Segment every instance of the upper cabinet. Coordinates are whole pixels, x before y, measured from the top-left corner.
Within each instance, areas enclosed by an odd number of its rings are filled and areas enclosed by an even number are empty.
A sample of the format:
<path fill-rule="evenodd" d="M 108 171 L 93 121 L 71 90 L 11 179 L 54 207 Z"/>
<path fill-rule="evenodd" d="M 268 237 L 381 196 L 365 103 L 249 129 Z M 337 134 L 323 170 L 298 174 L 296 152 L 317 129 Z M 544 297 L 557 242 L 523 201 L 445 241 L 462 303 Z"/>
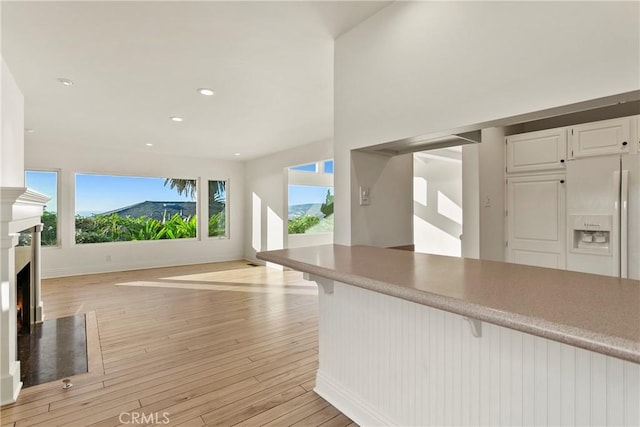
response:
<path fill-rule="evenodd" d="M 513 173 L 552 170 L 564 170 L 567 153 L 567 134 L 565 128 L 561 129 L 553 129 L 509 136 L 506 139 L 506 151 L 507 173 Z"/>
<path fill-rule="evenodd" d="M 570 154 L 570 158 L 578 158 L 614 154 L 623 154 L 632 152 L 634 145 L 630 139 L 630 132 L 631 118 L 625 118 L 608 120 L 578 125 L 569 128 Z"/>

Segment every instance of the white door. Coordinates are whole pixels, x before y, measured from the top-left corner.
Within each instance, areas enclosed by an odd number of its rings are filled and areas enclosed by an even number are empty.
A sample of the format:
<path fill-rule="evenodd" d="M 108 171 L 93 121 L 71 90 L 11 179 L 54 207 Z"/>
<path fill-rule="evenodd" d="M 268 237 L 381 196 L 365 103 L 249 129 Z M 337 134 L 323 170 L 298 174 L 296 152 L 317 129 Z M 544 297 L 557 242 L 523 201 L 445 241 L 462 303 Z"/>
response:
<path fill-rule="evenodd" d="M 513 173 L 550 170 L 563 170 L 565 166 L 567 147 L 566 129 L 554 129 L 515 135 L 510 136 L 506 138 L 506 153 L 507 173 Z"/>
<path fill-rule="evenodd" d="M 631 118 L 626 118 L 607 120 L 579 125 L 571 127 L 569 131 L 569 136 L 571 151 L 570 158 L 575 159 L 593 156 L 599 156 L 611 154 L 623 154 L 630 153 L 633 145 L 630 139 L 630 132 Z"/>
<path fill-rule="evenodd" d="M 553 268 L 564 269 L 566 265 L 565 253 L 565 186 L 563 173 L 554 175 L 513 177 L 507 179 L 507 258 L 508 262 Z"/>

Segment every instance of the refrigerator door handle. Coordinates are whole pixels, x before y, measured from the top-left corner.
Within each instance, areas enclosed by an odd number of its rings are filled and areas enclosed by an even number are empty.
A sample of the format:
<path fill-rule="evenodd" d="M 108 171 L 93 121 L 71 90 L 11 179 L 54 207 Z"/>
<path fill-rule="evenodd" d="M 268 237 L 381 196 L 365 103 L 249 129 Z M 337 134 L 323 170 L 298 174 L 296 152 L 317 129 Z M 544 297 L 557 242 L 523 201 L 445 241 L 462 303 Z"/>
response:
<path fill-rule="evenodd" d="M 629 170 L 621 170 L 621 196 L 620 201 L 621 205 L 620 228 L 620 245 L 621 249 L 620 254 L 621 276 L 623 278 L 628 278 L 628 233 L 629 235 L 628 221 L 629 217 L 628 212 L 629 206 L 628 208 L 629 176 Z"/>

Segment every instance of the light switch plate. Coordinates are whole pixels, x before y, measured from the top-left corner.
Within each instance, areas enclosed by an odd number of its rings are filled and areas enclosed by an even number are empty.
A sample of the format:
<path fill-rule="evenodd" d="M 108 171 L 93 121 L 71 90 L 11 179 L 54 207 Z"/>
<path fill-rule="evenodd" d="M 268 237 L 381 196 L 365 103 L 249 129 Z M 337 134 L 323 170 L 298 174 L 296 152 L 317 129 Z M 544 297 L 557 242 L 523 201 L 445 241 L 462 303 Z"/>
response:
<path fill-rule="evenodd" d="M 368 187 L 366 187 L 360 186 L 359 191 L 360 200 L 360 204 L 361 206 L 365 206 L 370 205 L 370 191 Z"/>

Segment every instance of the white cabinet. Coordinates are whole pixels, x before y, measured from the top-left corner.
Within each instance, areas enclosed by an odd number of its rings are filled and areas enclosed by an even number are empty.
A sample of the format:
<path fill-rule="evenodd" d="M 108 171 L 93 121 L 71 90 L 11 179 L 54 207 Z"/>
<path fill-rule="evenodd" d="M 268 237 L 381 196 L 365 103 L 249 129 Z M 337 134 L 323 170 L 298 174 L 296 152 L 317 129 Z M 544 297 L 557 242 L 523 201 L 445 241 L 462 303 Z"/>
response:
<path fill-rule="evenodd" d="M 579 158 L 615 154 L 622 154 L 635 152 L 635 146 L 630 139 L 631 118 L 627 117 L 625 118 L 607 120 L 579 125 L 569 128 L 570 154 L 570 158 Z"/>
<path fill-rule="evenodd" d="M 554 175 L 509 177 L 507 181 L 507 262 L 562 269 L 566 267 L 565 233 L 566 227 L 565 215 L 566 211 L 566 194 L 563 174 L 552 174 Z"/>
<path fill-rule="evenodd" d="M 506 138 L 506 151 L 507 173 L 513 173 L 553 170 L 563 170 L 567 156 L 567 142 L 566 129 L 562 129 L 554 129 L 515 135 L 510 136 Z"/>

